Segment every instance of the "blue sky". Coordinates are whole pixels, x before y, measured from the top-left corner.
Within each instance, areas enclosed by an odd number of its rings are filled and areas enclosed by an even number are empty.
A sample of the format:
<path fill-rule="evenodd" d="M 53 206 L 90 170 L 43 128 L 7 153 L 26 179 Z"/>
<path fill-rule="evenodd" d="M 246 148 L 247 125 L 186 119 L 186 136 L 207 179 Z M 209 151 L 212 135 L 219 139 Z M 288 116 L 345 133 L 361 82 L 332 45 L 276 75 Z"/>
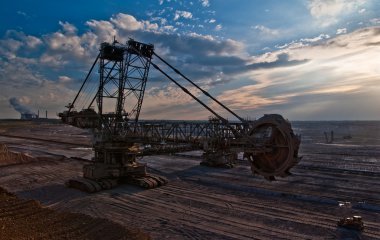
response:
<path fill-rule="evenodd" d="M 266 113 L 279 113 L 291 120 L 380 120 L 380 112 L 376 106 L 380 99 L 380 47 L 380 1 L 370 0 L 295 0 L 291 1 L 273 0 L 195 0 L 189 1 L 169 0 L 121 1 L 92 0 L 74 1 L 24 1 L 4 2 L 0 12 L 0 100 L 1 118 L 19 118 L 19 113 L 9 104 L 9 99 L 16 98 L 18 102 L 34 111 L 48 109 L 50 117 L 63 110 L 65 105 L 72 100 L 96 56 L 101 42 L 111 41 L 115 35 L 120 42 L 125 42 L 130 36 L 140 41 L 154 44 L 157 52 L 212 94 L 243 117 L 256 118 Z M 141 117 L 148 119 L 206 119 L 210 114 L 178 89 L 157 72 L 151 68 Z M 222 116 L 233 118 L 209 101 L 210 106 L 220 111 Z M 195 95 L 201 96 L 196 89 L 189 87 Z"/>

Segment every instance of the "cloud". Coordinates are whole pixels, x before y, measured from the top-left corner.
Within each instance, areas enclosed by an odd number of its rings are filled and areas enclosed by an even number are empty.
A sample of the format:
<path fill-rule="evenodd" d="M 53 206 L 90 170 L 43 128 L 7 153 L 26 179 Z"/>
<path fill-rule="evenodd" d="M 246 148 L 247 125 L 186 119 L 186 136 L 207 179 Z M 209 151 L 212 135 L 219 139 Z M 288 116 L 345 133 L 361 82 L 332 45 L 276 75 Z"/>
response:
<path fill-rule="evenodd" d="M 215 26 L 215 30 L 218 31 L 220 31 L 222 29 L 222 25 L 220 24 L 219 24 Z"/>
<path fill-rule="evenodd" d="M 367 1 L 363 0 L 309 0 L 308 8 L 312 17 L 317 20 L 317 23 L 322 27 L 327 27 L 334 24 L 338 22 L 342 16 L 350 14 L 356 10 L 360 9 L 360 7 Z"/>
<path fill-rule="evenodd" d="M 347 28 L 339 28 L 338 30 L 337 28 L 336 35 L 345 34 L 347 33 Z"/>
<path fill-rule="evenodd" d="M 113 23 L 116 20 L 113 20 L 113 22 L 101 20 L 102 21 L 94 20 L 90 20 L 86 22 L 86 25 L 90 27 L 92 33 L 101 41 L 110 41 L 112 40 L 114 36 L 118 37 L 117 31 Z M 120 26 L 124 26 L 121 22 L 119 25 Z"/>
<path fill-rule="evenodd" d="M 21 11 L 17 11 L 17 14 L 24 16 L 28 16 L 27 15 L 25 12 Z"/>
<path fill-rule="evenodd" d="M 33 36 L 26 36 L 26 42 L 28 47 L 33 49 L 41 45 L 43 44 L 41 43 L 43 43 L 41 39 Z"/>
<path fill-rule="evenodd" d="M 57 68 L 68 68 L 68 65 L 74 66 L 76 67 L 85 65 L 89 62 L 91 62 L 90 57 L 96 55 L 96 50 L 95 48 L 99 40 L 105 40 L 100 38 L 102 36 L 97 36 L 92 33 L 86 33 L 80 36 L 75 34 L 71 32 L 64 32 L 58 31 L 53 33 L 45 35 L 43 41 L 47 48 L 40 56 L 40 63 L 47 66 Z"/>
<path fill-rule="evenodd" d="M 279 35 L 279 30 L 273 29 L 271 29 L 262 25 L 258 25 L 251 27 L 251 28 L 257 31 L 261 37 L 271 38 Z"/>
<path fill-rule="evenodd" d="M 28 97 L 35 100 L 31 105 L 42 105 L 42 99 L 47 101 L 50 109 L 65 105 L 71 100 L 70 96 L 77 91 L 79 82 L 86 74 L 97 54 L 100 42 L 111 41 L 115 35 L 119 42 L 126 42 L 131 37 L 141 41 L 154 43 L 157 52 L 180 69 L 198 69 L 185 73 L 205 88 L 219 85 L 223 82 L 227 82 L 236 79 L 220 72 L 235 72 L 246 63 L 247 59 L 243 43 L 230 39 L 218 39 L 210 35 L 204 35 L 192 32 L 177 34 L 173 26 L 165 25 L 167 21 L 161 22 L 161 26 L 152 27 L 152 22 L 139 20 L 128 14 L 120 13 L 112 16 L 109 20 L 88 20 L 84 25 L 88 27 L 83 31 L 79 32 L 77 26 L 67 22 L 59 21 L 60 29 L 51 33 L 47 33 L 40 38 L 26 35 L 21 32 L 11 32 L 7 39 L 0 40 L 0 52 L 9 55 L 7 59 L 0 58 L 1 69 L 0 82 L 13 81 L 6 86 L 16 90 L 8 90 L 16 95 L 20 95 L 19 91 L 26 92 Z M 175 93 L 180 89 L 166 90 L 163 85 L 152 82 L 149 87 L 159 87 L 160 94 L 152 96 L 167 96 L 168 105 L 186 100 L 193 101 Z M 164 79 L 158 73 L 152 70 L 150 79 Z M 29 48 L 40 49 L 35 52 L 21 50 L 29 44 Z M 192 13 L 180 12 L 182 18 L 190 17 Z M 155 92 L 147 91 L 147 99 L 152 99 L 148 95 Z M 153 108 L 157 108 L 156 101 L 152 101 Z M 63 92 L 71 92 L 66 97 Z M 11 108 L 8 113 L 12 115 Z M 21 58 L 22 53 L 26 55 Z M 18 74 L 13 74 L 16 70 Z M 168 98 L 173 98 L 169 102 Z"/>
<path fill-rule="evenodd" d="M 58 55 L 60 54 L 54 55 L 45 53 L 40 57 L 39 61 L 41 64 L 47 67 L 60 68 L 61 68 L 69 62 L 62 57 L 64 56 Z"/>
<path fill-rule="evenodd" d="M 286 53 L 281 53 L 277 55 L 277 59 L 275 61 L 267 62 L 266 61 L 264 62 L 254 63 L 247 66 L 247 69 L 252 70 L 261 69 L 265 69 L 282 67 L 286 67 L 295 66 L 301 64 L 307 63 L 309 61 L 305 59 L 299 60 L 289 60 L 289 55 Z"/>
<path fill-rule="evenodd" d="M 326 119 L 366 119 L 366 116 L 376 120 L 380 117 L 380 113 L 374 113 L 371 108 L 359 112 L 368 112 L 362 116 L 356 114 L 355 106 L 363 106 L 363 102 L 375 102 L 379 98 L 375 95 L 380 93 L 377 62 L 377 54 L 374 50 L 376 43 L 380 43 L 380 27 L 370 27 L 335 37 L 317 44 L 305 46 L 286 48 L 259 56 L 255 58 L 256 63 L 250 65 L 252 72 L 245 72 L 246 77 L 254 80 L 251 85 L 247 85 L 221 93 L 217 98 L 236 109 L 245 109 L 245 113 L 251 113 L 256 116 L 264 113 L 273 112 L 283 113 L 293 119 L 315 120 Z M 286 65 L 290 58 L 290 68 L 279 67 L 283 61 Z M 299 60 L 302 63 L 302 59 L 309 59 L 307 64 L 296 64 Z M 277 56 L 277 60 L 273 61 L 274 56 Z M 348 110 L 351 105 L 351 115 Z M 364 100 L 365 95 L 369 98 Z M 273 59 L 267 61 L 264 59 Z"/>
<path fill-rule="evenodd" d="M 0 39 L 0 59 L 3 58 L 10 60 L 11 59 L 17 59 L 24 62 L 34 62 L 33 58 L 26 58 L 23 53 L 32 53 L 38 51 L 39 47 L 43 45 L 43 43 L 41 39 L 31 35 L 27 35 L 22 32 L 12 30 L 8 30 L 5 35 L 5 39 Z"/>
<path fill-rule="evenodd" d="M 292 48 L 297 48 L 304 47 L 317 44 L 321 44 L 321 42 L 326 41 L 326 40 L 331 38 L 330 35 L 326 34 L 321 34 L 317 36 L 309 38 L 302 38 L 298 40 L 294 40 L 288 43 L 286 43 L 282 45 L 276 45 L 275 47 L 278 49 L 283 49 L 287 48 L 291 49 Z"/>
<path fill-rule="evenodd" d="M 131 15 L 120 13 L 111 18 L 110 20 L 115 26 L 115 27 L 123 30 L 130 31 L 134 31 L 138 30 L 143 29 L 144 25 L 142 22 L 136 20 L 136 18 Z"/>
<path fill-rule="evenodd" d="M 72 79 L 70 77 L 66 76 L 59 76 L 58 81 L 61 83 L 67 83 L 72 81 Z"/>
<path fill-rule="evenodd" d="M 2 110 L 2 117 L 19 118 L 19 114 L 8 104 L 8 99 L 15 98 L 23 105 L 27 105 L 30 110 L 36 112 L 36 109 L 47 109 L 49 112 L 49 117 L 56 117 L 55 112 L 63 110 L 63 106 L 62 103 L 67 102 L 75 96 L 75 90 L 73 90 L 48 79 L 40 73 L 41 69 L 37 65 L 26 62 L 21 62 L 18 58 L 5 61 L 0 59 L 0 84 L 3 86 L 0 101 L 0 106 Z"/>
<path fill-rule="evenodd" d="M 196 119 L 201 120 L 206 119 L 211 114 L 201 106 L 187 94 L 173 84 L 166 84 L 162 87 L 152 87 L 147 90 L 145 95 L 143 111 L 142 112 L 144 116 L 149 116 L 149 118 L 158 119 Z M 187 86 L 188 90 L 198 97 L 202 95 L 199 90 L 192 86 Z M 198 116 L 194 116 L 193 112 L 196 112 Z M 207 91 L 207 86 L 203 88 Z M 163 116 L 162 112 L 166 112 Z"/>
<path fill-rule="evenodd" d="M 209 0 L 200 0 L 203 7 L 209 7 L 210 5 Z"/>
<path fill-rule="evenodd" d="M 22 44 L 22 42 L 14 39 L 6 39 L 4 40 L 0 40 L 0 52 L 1 56 L 6 57 L 4 58 L 11 59 L 16 58 L 16 52 L 21 48 Z"/>
<path fill-rule="evenodd" d="M 185 11 L 180 11 L 176 10 L 174 18 L 175 21 L 182 17 L 183 18 L 187 19 L 191 19 L 193 16 L 191 12 Z"/>
<path fill-rule="evenodd" d="M 84 54 L 84 50 L 81 46 L 81 38 L 78 36 L 73 36 L 64 34 L 64 33 L 57 32 L 45 38 L 45 39 L 48 46 L 51 50 L 63 52 L 71 52 L 75 54 L 82 55 Z"/>
<path fill-rule="evenodd" d="M 167 25 L 149 29 L 147 21 L 140 21 L 132 16 L 122 13 L 113 16 L 109 21 L 101 20 L 90 20 L 85 23 L 90 29 L 79 36 L 75 26 L 67 23 L 61 23 L 62 30 L 44 36 L 43 40 L 48 49 L 40 55 L 40 62 L 45 66 L 50 66 L 54 68 L 74 66 L 83 59 L 87 59 L 87 67 L 90 64 L 88 60 L 95 56 L 100 42 L 105 41 L 110 41 L 110 36 L 116 35 L 121 42 L 125 41 L 128 37 L 134 37 L 142 41 L 147 41 L 155 43 L 158 53 L 181 69 L 198 69 L 185 73 L 205 88 L 221 86 L 237 80 L 238 76 L 254 69 L 274 68 L 299 64 L 296 60 L 289 60 L 288 55 L 279 55 L 272 61 L 257 62 L 250 65 L 251 60 L 245 50 L 245 45 L 238 41 L 230 39 L 220 40 L 210 35 L 203 35 L 195 33 L 181 34 L 172 34 L 166 30 L 173 26 Z M 166 109 L 178 110 L 185 105 L 191 104 L 193 100 L 177 88 L 170 85 L 154 84 L 147 91 L 144 106 L 148 111 L 147 116 L 154 117 L 153 112 L 162 113 L 159 107 L 166 105 Z M 60 85 L 65 84 L 66 87 L 71 87 L 72 79 L 63 73 L 55 80 L 44 80 L 43 83 L 57 81 Z M 158 73 L 151 73 L 151 79 L 158 78 Z M 181 17 L 191 17 L 190 13 L 181 13 Z M 210 115 L 206 112 L 198 115 L 202 117 Z M 52 96 L 58 96 L 57 92 L 52 90 Z M 199 94 L 196 90 L 191 89 L 195 94 Z M 222 29 L 221 24 L 216 29 Z M 197 109 L 196 104 L 193 108 Z"/>
<path fill-rule="evenodd" d="M 65 33 L 70 34 L 75 34 L 77 32 L 77 28 L 74 25 L 67 22 L 65 22 L 59 21 L 59 23 L 62 27 Z"/>
<path fill-rule="evenodd" d="M 233 109 L 245 110 L 249 110 L 263 108 L 267 106 L 282 103 L 287 101 L 278 97 L 276 98 L 270 97 L 260 96 L 260 90 L 254 85 L 247 85 L 249 86 L 244 86 L 240 88 L 226 91 L 217 97 L 221 102 Z"/>
<path fill-rule="evenodd" d="M 30 106 L 45 106 L 50 111 L 59 111 L 75 96 L 80 84 L 98 53 L 100 42 L 111 41 L 115 35 L 119 42 L 126 42 L 129 36 L 140 41 L 154 44 L 157 53 L 193 80 L 235 109 L 254 116 L 270 112 L 289 113 L 293 119 L 308 119 L 302 114 L 304 110 L 313 116 L 311 107 L 320 114 L 335 99 L 350 95 L 360 98 L 366 93 L 374 103 L 378 93 L 378 80 L 376 46 L 380 45 L 380 27 L 370 27 L 332 37 L 327 34 L 320 34 L 314 37 L 303 38 L 284 44 L 274 51 L 254 56 L 249 54 L 246 44 L 240 41 L 192 32 L 182 32 L 160 19 L 141 20 L 127 14 L 119 13 L 106 20 L 88 20 L 85 24 L 85 29 L 77 31 L 77 26 L 62 21 L 57 31 L 45 34 L 40 37 L 27 35 L 21 32 L 9 32 L 8 36 L 0 40 L 0 82 L 5 86 L 6 95 L 0 98 L 0 107 L 4 107 L 6 116 L 16 116 L 13 109 L 9 108 L 8 99 L 14 96 L 25 96 L 31 99 Z M 206 118 L 210 114 L 170 83 L 151 67 L 142 118 L 165 118 L 174 117 L 189 118 L 196 112 L 198 118 Z M 257 31 L 263 31 L 266 27 L 258 25 Z M 167 71 L 176 79 L 181 80 L 173 72 Z M 27 45 L 28 38 L 35 43 Z M 198 96 L 197 90 L 190 88 Z M 353 102 L 349 99 L 346 104 Z"/>
<path fill-rule="evenodd" d="M 300 42 L 310 43 L 313 43 L 318 42 L 322 40 L 328 39 L 331 37 L 327 34 L 320 34 L 319 36 L 312 38 L 302 38 L 301 37 Z"/>
<path fill-rule="evenodd" d="M 171 25 L 166 25 L 162 27 L 161 30 L 167 32 L 174 32 L 178 29 Z"/>
<path fill-rule="evenodd" d="M 380 27 L 368 27 L 366 28 L 362 28 L 355 31 L 349 34 L 341 35 L 340 35 L 333 39 L 328 40 L 325 45 L 331 47 L 340 47 L 338 48 L 345 47 L 354 50 L 354 49 L 358 50 L 363 47 L 370 45 L 371 45 L 380 41 Z"/>
<path fill-rule="evenodd" d="M 372 18 L 374 19 L 370 19 L 370 23 L 374 25 L 379 25 L 380 23 L 380 18 Z"/>
<path fill-rule="evenodd" d="M 16 13 L 21 16 L 22 16 L 26 19 L 29 19 L 30 17 L 28 14 L 22 11 L 17 11 Z"/>
<path fill-rule="evenodd" d="M 166 18 L 160 17 L 154 17 L 150 20 L 155 21 L 159 21 L 161 25 L 166 25 L 167 21 L 168 22 Z"/>

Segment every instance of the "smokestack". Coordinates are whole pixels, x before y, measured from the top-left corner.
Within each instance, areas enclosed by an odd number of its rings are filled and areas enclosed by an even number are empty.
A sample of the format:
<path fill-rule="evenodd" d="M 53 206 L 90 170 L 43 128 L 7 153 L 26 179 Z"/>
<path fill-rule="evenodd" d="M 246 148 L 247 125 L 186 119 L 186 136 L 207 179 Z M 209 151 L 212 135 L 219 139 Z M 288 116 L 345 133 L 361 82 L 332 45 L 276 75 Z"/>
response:
<path fill-rule="evenodd" d="M 39 113 L 40 113 L 38 109 L 37 119 L 38 117 L 39 119 Z"/>
<path fill-rule="evenodd" d="M 46 109 L 46 120 L 48 117 L 48 111 Z"/>

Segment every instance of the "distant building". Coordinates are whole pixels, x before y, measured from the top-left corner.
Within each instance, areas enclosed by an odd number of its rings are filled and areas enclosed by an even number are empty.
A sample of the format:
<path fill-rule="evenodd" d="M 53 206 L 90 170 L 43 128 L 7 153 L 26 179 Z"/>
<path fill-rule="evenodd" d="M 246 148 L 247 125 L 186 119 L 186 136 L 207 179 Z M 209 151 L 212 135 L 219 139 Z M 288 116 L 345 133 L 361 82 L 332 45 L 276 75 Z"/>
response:
<path fill-rule="evenodd" d="M 37 119 L 38 117 L 38 115 L 33 113 L 21 113 L 21 119 L 24 120 Z"/>

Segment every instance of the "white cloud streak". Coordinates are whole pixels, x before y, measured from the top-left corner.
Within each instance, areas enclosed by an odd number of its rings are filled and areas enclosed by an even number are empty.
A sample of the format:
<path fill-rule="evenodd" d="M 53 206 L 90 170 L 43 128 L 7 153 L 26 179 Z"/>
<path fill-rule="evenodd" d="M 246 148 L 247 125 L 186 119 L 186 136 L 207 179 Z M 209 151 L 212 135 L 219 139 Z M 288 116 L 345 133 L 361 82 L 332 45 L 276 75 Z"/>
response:
<path fill-rule="evenodd" d="M 345 28 L 339 28 L 338 30 L 337 28 L 336 35 L 345 34 L 347 33 L 347 29 Z"/>
<path fill-rule="evenodd" d="M 174 17 L 174 19 L 175 21 L 181 18 L 181 17 L 185 19 L 191 19 L 193 16 L 191 12 L 186 11 L 182 11 L 176 10 Z"/>
<path fill-rule="evenodd" d="M 264 26 L 262 25 L 258 25 L 251 27 L 258 32 L 261 37 L 270 38 L 272 38 L 278 36 L 280 32 L 276 29 L 272 29 Z"/>
<path fill-rule="evenodd" d="M 209 7 L 210 5 L 209 0 L 200 0 L 203 7 Z"/>
<path fill-rule="evenodd" d="M 367 2 L 364 0 L 310 0 L 308 6 L 311 16 L 316 19 L 318 24 L 322 27 L 327 27 L 331 25 L 335 24 L 339 21 L 342 16 L 350 14 L 356 11 L 360 11 L 362 5 Z"/>
<path fill-rule="evenodd" d="M 253 83 L 236 89 L 226 91 L 217 97 L 229 106 L 239 109 L 244 109 L 248 112 L 253 112 L 259 115 L 271 110 L 277 112 L 282 112 L 286 109 L 286 115 L 293 119 L 313 120 L 327 119 L 341 119 L 338 114 L 352 105 L 352 112 L 350 116 L 347 111 L 341 115 L 348 119 L 364 119 L 369 118 L 380 119 L 380 111 L 376 114 L 370 106 L 366 116 L 356 116 L 354 106 L 358 106 L 359 102 L 363 102 L 363 96 L 368 96 L 366 102 L 376 101 L 380 92 L 380 88 L 378 88 L 380 72 L 377 65 L 378 46 L 380 46 L 380 27 L 362 29 L 315 44 L 307 46 L 287 47 L 272 53 L 267 53 L 257 57 L 256 61 L 262 62 L 267 61 L 274 61 L 273 56 L 284 53 L 288 54 L 290 59 L 310 59 L 309 63 L 284 68 L 258 69 L 251 73 L 245 72 L 246 76 L 252 79 Z M 339 102 L 333 99 L 345 100 Z M 331 105 L 326 104 L 328 101 Z"/>

